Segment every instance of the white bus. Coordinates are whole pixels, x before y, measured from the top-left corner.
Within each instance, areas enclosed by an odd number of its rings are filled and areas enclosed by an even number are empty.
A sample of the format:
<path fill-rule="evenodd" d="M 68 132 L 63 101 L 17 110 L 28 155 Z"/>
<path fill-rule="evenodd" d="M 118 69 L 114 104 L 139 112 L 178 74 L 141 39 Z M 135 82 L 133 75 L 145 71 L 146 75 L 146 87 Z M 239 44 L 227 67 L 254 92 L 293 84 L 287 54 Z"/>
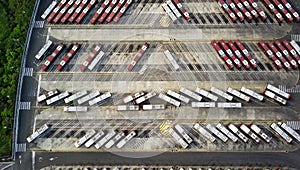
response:
<path fill-rule="evenodd" d="M 174 15 L 166 3 L 162 3 L 162 6 L 163 8 L 169 16 L 173 21 L 173 22 L 177 20 L 176 16 Z"/>
<path fill-rule="evenodd" d="M 165 109 L 165 105 L 161 104 L 156 104 L 152 105 L 143 105 L 142 108 L 144 110 L 164 110 Z"/>
<path fill-rule="evenodd" d="M 238 140 L 238 138 L 225 127 L 219 123 L 216 125 L 217 130 L 218 129 L 223 133 L 234 142 L 237 142 Z"/>
<path fill-rule="evenodd" d="M 216 103 L 214 102 L 192 102 L 191 105 L 192 107 L 207 108 L 216 107 Z"/>
<path fill-rule="evenodd" d="M 274 86 L 270 84 L 268 84 L 266 88 L 269 90 L 270 90 L 279 95 L 287 99 L 291 98 L 290 97 L 290 94 L 285 92 Z"/>
<path fill-rule="evenodd" d="M 297 44 L 293 39 L 290 43 L 292 47 L 296 50 L 299 55 L 300 55 L 300 48 L 298 44 Z"/>
<path fill-rule="evenodd" d="M 250 101 L 250 97 L 244 94 L 243 94 L 236 90 L 229 87 L 227 90 L 227 92 L 228 92 L 239 98 L 248 102 Z"/>
<path fill-rule="evenodd" d="M 105 100 L 106 99 L 110 97 L 111 97 L 111 93 L 109 92 L 107 92 L 103 94 L 98 97 L 95 98 L 89 101 L 89 105 L 91 106 Z"/>
<path fill-rule="evenodd" d="M 51 91 L 50 91 L 45 94 L 43 94 L 37 97 L 37 101 L 40 102 L 44 101 L 44 100 L 53 96 L 59 93 L 60 92 L 56 89 Z"/>
<path fill-rule="evenodd" d="M 233 132 L 241 139 L 246 143 L 248 140 L 248 138 L 241 132 L 240 132 L 236 126 L 232 124 L 229 124 L 228 128 Z"/>
<path fill-rule="evenodd" d="M 249 128 L 244 124 L 243 123 L 240 127 L 240 129 L 250 136 L 250 137 L 258 143 L 260 142 L 260 140 L 258 136 L 252 132 L 251 132 L 250 128 Z"/>
<path fill-rule="evenodd" d="M 180 144 L 182 148 L 187 148 L 188 146 L 188 145 L 175 131 L 171 128 L 170 127 L 169 131 L 168 131 L 171 136 L 175 138 L 176 141 Z"/>
<path fill-rule="evenodd" d="M 180 88 L 180 92 L 190 97 L 195 99 L 200 102 L 202 99 L 202 97 L 194 92 L 191 91 L 185 88 Z"/>
<path fill-rule="evenodd" d="M 139 109 L 139 105 L 118 105 L 117 108 L 118 111 L 128 111 L 126 110 L 133 111 L 138 111 Z"/>
<path fill-rule="evenodd" d="M 163 100 L 169 103 L 178 107 L 180 106 L 180 102 L 164 94 L 160 93 L 158 97 Z"/>
<path fill-rule="evenodd" d="M 80 91 L 64 99 L 65 103 L 68 103 L 77 99 L 87 94 L 87 91 L 85 90 L 81 91 Z"/>
<path fill-rule="evenodd" d="M 193 142 L 192 138 L 191 138 L 178 123 L 177 125 L 176 123 L 175 128 L 187 142 L 189 144 Z"/>
<path fill-rule="evenodd" d="M 251 96 L 260 101 L 263 101 L 264 98 L 263 95 L 261 95 L 251 90 L 244 87 L 242 87 L 240 91 L 241 91 L 250 96 Z"/>
<path fill-rule="evenodd" d="M 97 134 L 85 143 L 85 147 L 89 148 L 91 146 L 99 139 L 104 135 L 104 132 L 103 131 L 99 131 Z"/>
<path fill-rule="evenodd" d="M 144 92 L 140 92 L 136 93 L 134 95 L 130 95 L 124 98 L 123 101 L 125 104 L 130 102 L 144 95 Z"/>
<path fill-rule="evenodd" d="M 282 122 L 278 122 L 278 123 L 280 126 L 282 128 L 286 131 L 298 141 L 300 142 L 300 136 L 296 131 L 291 128 L 292 127 L 287 126 L 287 124 Z"/>
<path fill-rule="evenodd" d="M 167 93 L 169 95 L 182 101 L 186 103 L 189 103 L 189 98 L 186 97 L 175 92 L 171 90 L 168 90 Z"/>
<path fill-rule="evenodd" d="M 218 108 L 241 108 L 242 107 L 242 103 L 238 103 L 226 102 L 221 102 L 217 103 Z"/>
<path fill-rule="evenodd" d="M 87 112 L 87 110 L 88 110 L 86 106 L 65 106 L 64 109 L 65 112 Z"/>
<path fill-rule="evenodd" d="M 46 18 L 50 13 L 56 5 L 57 3 L 57 1 L 52 1 L 52 2 L 47 8 L 42 15 L 41 18 L 45 20 Z"/>
<path fill-rule="evenodd" d="M 93 136 L 96 132 L 95 130 L 91 129 L 92 130 L 88 130 L 84 136 L 77 141 L 76 141 L 74 145 L 76 146 L 74 147 L 78 147 L 77 148 L 81 146 L 82 145 Z"/>
<path fill-rule="evenodd" d="M 139 104 L 157 95 L 155 94 L 157 93 L 147 93 L 147 94 L 143 96 L 136 99 L 135 102 L 137 104 Z"/>
<path fill-rule="evenodd" d="M 210 99 L 214 101 L 217 101 L 218 97 L 210 93 L 205 90 L 198 88 L 197 87 L 195 91 L 205 97 Z"/>
<path fill-rule="evenodd" d="M 110 131 L 112 132 L 109 132 L 100 140 L 95 144 L 95 148 L 98 149 L 103 146 L 106 142 L 112 138 L 116 133 L 115 131 Z"/>
<path fill-rule="evenodd" d="M 135 131 L 130 132 L 125 138 L 123 138 L 116 146 L 117 148 L 121 148 L 130 140 L 136 135 Z"/>
<path fill-rule="evenodd" d="M 274 93 L 270 91 L 266 90 L 264 93 L 265 95 L 269 97 L 282 104 L 285 105 L 287 104 L 287 100 L 283 99 L 282 97 L 278 96 Z"/>
<path fill-rule="evenodd" d="M 125 135 L 123 132 L 119 132 L 116 136 L 109 141 L 105 146 L 105 148 L 109 149 L 110 148 L 117 142 Z"/>
<path fill-rule="evenodd" d="M 48 40 L 45 44 L 39 51 L 36 55 L 35 58 L 39 60 L 45 53 L 49 48 L 52 44 L 52 41 Z"/>
<path fill-rule="evenodd" d="M 273 123 L 270 125 L 272 129 L 276 131 L 283 139 L 289 143 L 293 142 L 292 141 L 292 138 L 280 128 L 277 124 Z"/>
<path fill-rule="evenodd" d="M 79 103 L 77 104 L 82 104 L 94 98 L 99 95 L 100 95 L 100 92 L 99 91 L 95 91 L 93 92 L 92 92 L 89 94 L 81 98 L 77 101 Z"/>
<path fill-rule="evenodd" d="M 207 124 L 206 127 L 206 128 L 214 134 L 224 142 L 227 142 L 228 138 L 222 133 L 213 126 L 211 124 Z"/>
<path fill-rule="evenodd" d="M 172 0 L 167 0 L 166 2 L 173 12 L 177 18 L 181 17 L 182 16 L 175 6 L 171 1 Z"/>
<path fill-rule="evenodd" d="M 167 58 L 174 68 L 175 71 L 179 69 L 180 67 L 172 55 L 169 51 L 170 50 L 166 50 L 165 52 L 164 50 L 164 53 Z"/>
<path fill-rule="evenodd" d="M 27 136 L 27 140 L 29 143 L 36 139 L 42 134 L 47 131 L 50 127 L 46 124 L 45 124 L 42 126 L 36 131 L 28 137 Z"/>
<path fill-rule="evenodd" d="M 61 93 L 58 95 L 51 98 L 47 100 L 46 101 L 47 105 L 49 105 L 54 103 L 58 101 L 67 97 L 68 95 L 69 97 L 69 92 L 66 91 L 66 92 Z"/>
<path fill-rule="evenodd" d="M 94 68 L 104 55 L 105 53 L 102 51 L 100 51 L 98 55 L 94 58 L 88 67 L 88 68 L 91 72 Z"/>
<path fill-rule="evenodd" d="M 270 137 L 261 130 L 257 125 L 253 124 L 249 127 L 253 130 L 253 131 L 263 138 L 265 141 L 269 143 L 270 142 L 272 138 Z"/>
<path fill-rule="evenodd" d="M 230 101 L 232 101 L 233 98 L 234 97 L 221 90 L 214 87 L 211 87 L 211 92 L 212 92 Z"/>
<path fill-rule="evenodd" d="M 217 139 L 216 138 L 201 126 L 197 123 L 193 126 L 195 130 L 201 134 L 210 141 L 213 142 Z"/>

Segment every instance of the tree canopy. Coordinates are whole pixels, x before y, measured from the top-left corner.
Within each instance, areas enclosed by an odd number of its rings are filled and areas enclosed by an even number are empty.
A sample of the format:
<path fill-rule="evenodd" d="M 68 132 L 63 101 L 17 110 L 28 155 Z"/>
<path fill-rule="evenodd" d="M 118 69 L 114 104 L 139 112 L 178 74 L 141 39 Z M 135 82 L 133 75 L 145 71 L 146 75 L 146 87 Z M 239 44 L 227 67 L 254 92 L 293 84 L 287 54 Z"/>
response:
<path fill-rule="evenodd" d="M 27 31 L 29 26 L 30 19 L 35 1 L 33 0 L 10 0 L 8 1 L 0 0 L 0 56 L 0 87 L 0 113 L 1 111 L 0 120 L 1 124 L 0 135 L 0 157 L 9 156 L 11 153 L 13 125 L 14 118 L 13 116 L 16 93 L 17 84 L 24 45 L 26 38 Z"/>

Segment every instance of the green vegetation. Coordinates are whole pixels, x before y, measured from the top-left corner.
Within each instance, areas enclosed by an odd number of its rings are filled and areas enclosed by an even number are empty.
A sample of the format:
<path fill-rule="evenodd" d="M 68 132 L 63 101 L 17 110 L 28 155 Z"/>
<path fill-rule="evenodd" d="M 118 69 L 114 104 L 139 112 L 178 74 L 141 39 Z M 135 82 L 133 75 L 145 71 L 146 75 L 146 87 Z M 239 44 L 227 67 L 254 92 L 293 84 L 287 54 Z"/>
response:
<path fill-rule="evenodd" d="M 22 53 L 24 49 L 24 43 L 26 38 L 26 34 L 29 26 L 30 19 L 32 12 L 35 0 L 0 0 L 0 66 L 0 110 L 1 113 L 0 118 L 1 125 L 0 130 L 0 157 L 10 156 L 11 152 L 12 133 L 13 127 L 13 119 L 14 105 L 16 93 L 17 84 L 21 61 Z"/>

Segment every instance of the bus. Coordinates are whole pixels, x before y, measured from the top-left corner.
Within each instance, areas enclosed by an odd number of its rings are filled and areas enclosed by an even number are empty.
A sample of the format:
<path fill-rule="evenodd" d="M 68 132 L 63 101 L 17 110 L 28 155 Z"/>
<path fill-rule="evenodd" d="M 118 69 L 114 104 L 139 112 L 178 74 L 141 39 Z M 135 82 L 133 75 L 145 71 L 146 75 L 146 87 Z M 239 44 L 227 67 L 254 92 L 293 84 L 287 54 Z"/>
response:
<path fill-rule="evenodd" d="M 206 128 L 219 138 L 224 142 L 226 143 L 228 139 L 225 135 L 218 130 L 213 126 L 211 124 L 207 124 L 206 127 Z"/>
<path fill-rule="evenodd" d="M 230 139 L 234 142 L 237 142 L 238 140 L 238 138 L 225 127 L 221 124 L 219 122 L 216 126 L 217 130 L 218 129 L 223 133 Z"/>
<path fill-rule="evenodd" d="M 205 90 L 198 88 L 196 88 L 196 92 L 207 98 L 212 99 L 210 100 L 217 101 L 218 99 L 218 97 L 210 93 Z"/>
<path fill-rule="evenodd" d="M 244 87 L 243 88 L 242 86 L 240 91 L 250 96 L 251 96 L 260 101 L 263 101 L 264 98 L 263 95 L 261 95 L 251 90 Z"/>
<path fill-rule="evenodd" d="M 117 144 L 116 147 L 120 149 L 121 148 L 130 140 L 137 134 L 135 133 L 137 132 L 133 131 L 131 132 Z"/>
<path fill-rule="evenodd" d="M 47 105 L 50 105 L 62 99 L 67 97 L 68 95 L 69 97 L 69 92 L 66 91 L 66 92 L 61 93 L 58 95 L 51 98 L 47 100 L 46 101 Z"/>
<path fill-rule="evenodd" d="M 292 138 L 280 128 L 277 124 L 273 123 L 269 126 L 278 133 L 283 139 L 289 143 L 293 142 L 292 141 Z"/>
<path fill-rule="evenodd" d="M 181 87 L 179 91 L 184 94 L 194 99 L 195 99 L 200 102 L 202 99 L 202 97 L 194 92 L 191 91 L 187 89 L 182 87 L 182 89 Z"/>
<path fill-rule="evenodd" d="M 201 134 L 210 141 L 213 142 L 217 139 L 216 138 L 201 126 L 197 123 L 193 126 L 195 130 Z"/>
<path fill-rule="evenodd" d="M 167 93 L 169 95 L 186 103 L 189 103 L 189 98 L 188 98 L 177 93 L 171 90 L 168 90 Z"/>
<path fill-rule="evenodd" d="M 81 91 L 80 91 L 64 99 L 65 103 L 69 103 L 87 94 L 87 91 L 85 90 Z"/>
<path fill-rule="evenodd" d="M 176 123 L 175 128 L 187 142 L 189 144 L 193 142 L 192 138 L 191 138 L 178 123 L 177 125 Z"/>
<path fill-rule="evenodd" d="M 40 135 L 44 133 L 49 129 L 51 128 L 46 124 L 45 124 L 42 126 L 36 131 L 28 137 L 27 138 L 27 142 L 31 143 L 33 140 L 37 139 Z"/>
<path fill-rule="evenodd" d="M 216 103 L 214 102 L 192 102 L 191 105 L 193 107 L 208 108 L 212 107 L 216 107 Z"/>
<path fill-rule="evenodd" d="M 82 145 L 93 136 L 96 132 L 95 130 L 91 129 L 92 130 L 88 130 L 84 136 L 77 141 L 76 141 L 74 145 L 78 148 Z"/>
<path fill-rule="evenodd" d="M 233 132 L 241 139 L 246 143 L 249 139 L 240 131 L 238 129 L 234 124 L 230 124 L 229 123 L 228 128 Z"/>
<path fill-rule="evenodd" d="M 250 101 L 250 97 L 244 94 L 243 94 L 236 90 L 229 87 L 227 90 L 227 92 L 228 92 L 239 98 L 248 102 Z"/>
<path fill-rule="evenodd" d="M 188 144 L 174 131 L 171 127 L 168 132 L 169 132 L 170 135 L 174 138 L 175 138 L 176 141 L 180 144 L 183 149 L 184 147 L 184 149 L 188 147 Z"/>
<path fill-rule="evenodd" d="M 211 91 L 220 96 L 230 101 L 232 101 L 233 98 L 234 97 L 221 90 L 214 87 L 211 87 Z"/>
<path fill-rule="evenodd" d="M 164 51 L 164 53 L 165 55 L 172 65 L 174 67 L 175 71 L 179 69 L 180 67 L 172 55 L 169 51 L 170 50 L 168 50 Z"/>
<path fill-rule="evenodd" d="M 266 88 L 269 90 L 270 90 L 281 96 L 287 98 L 285 99 L 290 99 L 291 94 L 290 96 L 290 94 L 285 92 L 274 86 L 270 84 L 268 84 Z"/>
<path fill-rule="evenodd" d="M 50 47 L 52 45 L 52 41 L 48 40 L 45 44 L 39 51 L 35 56 L 35 58 L 39 60 L 40 58 L 41 60 L 41 58 L 46 52 Z"/>
<path fill-rule="evenodd" d="M 160 93 L 158 97 L 163 100 L 169 103 L 178 107 L 179 107 L 181 103 L 178 101 L 162 93 Z"/>

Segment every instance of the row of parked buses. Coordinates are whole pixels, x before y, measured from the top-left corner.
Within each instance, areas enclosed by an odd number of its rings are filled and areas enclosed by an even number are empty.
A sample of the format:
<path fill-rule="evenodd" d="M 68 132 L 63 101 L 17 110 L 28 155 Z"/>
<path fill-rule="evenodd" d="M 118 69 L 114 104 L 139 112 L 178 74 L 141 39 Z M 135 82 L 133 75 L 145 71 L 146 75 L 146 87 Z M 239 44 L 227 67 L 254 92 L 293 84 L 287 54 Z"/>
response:
<path fill-rule="evenodd" d="M 252 69 L 256 69 L 257 67 L 257 63 L 250 53 L 249 52 L 241 42 L 240 40 L 230 41 L 229 41 L 226 43 L 225 41 L 221 40 L 218 42 L 214 40 L 211 43 L 211 44 L 217 52 L 221 58 L 225 61 L 225 63 L 229 69 L 233 69 L 235 67 L 239 69 L 243 66 L 246 70 L 250 69 L 250 66 Z"/>
<path fill-rule="evenodd" d="M 86 57 L 86 58 L 80 67 L 80 71 L 84 71 L 87 69 L 91 71 L 95 68 L 95 67 L 101 60 L 105 56 L 105 52 L 101 50 L 102 46 L 100 44 L 93 47 Z M 45 57 L 46 59 L 42 65 L 41 68 L 43 71 L 47 71 L 49 67 L 56 59 L 61 53 L 66 45 L 60 44 L 55 47 L 55 48 L 53 52 L 49 56 Z M 68 52 L 59 63 L 60 64 L 56 67 L 58 71 L 62 71 L 66 64 L 73 58 L 80 48 L 81 44 L 74 44 L 72 45 L 71 45 Z M 141 58 L 149 47 L 149 46 L 148 42 L 142 45 L 142 46 L 134 57 L 132 61 L 128 66 L 128 71 L 132 71 Z M 39 60 L 43 60 L 43 56 L 48 53 L 47 52 L 53 44 L 50 40 L 46 42 L 46 43 L 38 52 L 35 57 L 35 58 Z M 174 60 L 178 67 L 179 69 L 179 67 L 174 58 L 170 59 Z"/>
<path fill-rule="evenodd" d="M 92 24 L 94 24 L 98 21 L 100 24 L 104 22 L 105 21 L 108 23 L 112 21 L 116 22 L 120 21 L 119 20 L 130 6 L 133 2 L 133 0 L 119 0 L 121 1 L 115 0 L 105 0 L 104 2 L 99 8 L 90 20 L 91 25 Z"/>
<path fill-rule="evenodd" d="M 267 6 L 269 10 L 273 13 L 278 23 L 284 22 L 283 21 L 285 18 L 286 22 L 299 22 L 300 18 L 299 13 L 295 11 L 295 10 L 287 0 L 263 0 L 263 1 Z"/>
<path fill-rule="evenodd" d="M 148 45 L 150 44 L 146 43 L 143 45 L 142 46 L 138 52 L 135 56 L 132 61 L 129 65 L 127 69 L 129 70 L 127 71 L 131 71 L 133 70 L 135 66 L 144 54 L 148 48 L 150 46 Z"/>
<path fill-rule="evenodd" d="M 256 142 L 256 143 L 260 143 L 262 138 L 265 142 L 269 143 L 271 141 L 272 137 L 271 137 L 264 132 L 260 127 L 254 124 L 248 125 L 242 124 L 238 126 L 234 124 L 229 124 L 227 127 L 221 124 L 220 123 L 214 126 L 214 125 L 209 124 L 205 125 L 206 129 L 199 124 L 197 122 L 193 127 L 194 129 L 208 140 L 211 142 L 215 142 L 217 138 L 218 138 L 224 142 L 228 141 L 228 139 L 232 140 L 233 142 L 237 142 L 239 138 L 240 139 L 244 142 L 248 142 L 250 138 Z M 281 122 L 277 122 L 279 124 L 273 123 L 269 126 L 281 137 L 287 142 L 290 143 L 292 142 L 292 138 L 296 139 L 296 141 L 300 142 L 300 135 L 294 130 L 285 123 Z"/>
<path fill-rule="evenodd" d="M 58 22 L 64 23 L 67 21 L 71 23 L 75 21 L 76 23 L 80 23 L 82 20 L 93 7 L 96 4 L 96 0 L 92 0 L 88 2 L 90 0 L 71 0 L 67 1 L 65 0 L 61 0 L 55 8 L 55 1 L 52 2 L 47 9 L 46 9 L 41 17 L 47 21 L 49 23 L 60 23 Z"/>
<path fill-rule="evenodd" d="M 162 3 L 162 7 L 168 15 L 172 20 L 173 22 L 177 20 L 179 18 L 183 16 L 187 21 L 191 18 L 190 17 L 189 14 L 178 0 L 167 0 L 166 3 Z"/>
<path fill-rule="evenodd" d="M 219 123 L 215 125 L 211 124 L 201 125 L 197 123 L 193 125 L 193 129 L 196 134 L 200 134 L 202 136 L 207 140 L 213 143 L 218 139 L 225 143 L 230 140 L 237 143 L 239 139 L 246 143 L 248 142 L 250 138 L 257 143 L 261 143 L 261 139 L 268 143 L 272 140 L 272 137 L 265 133 L 263 129 L 258 126 L 254 124 L 248 125 L 242 124 L 238 126 L 231 123 L 226 126 Z M 178 124 L 173 127 L 169 127 L 168 131 L 169 135 L 173 137 L 178 143 L 182 148 L 187 148 L 193 141 L 191 135 L 187 132 Z M 288 126 L 287 127 L 286 123 L 279 122 L 277 126 L 276 122 L 271 124 L 271 128 L 277 133 L 286 141 L 290 144 L 293 136 L 299 143 L 300 141 L 300 135 L 294 130 Z M 286 132 L 282 131 L 283 128 Z M 287 134 L 288 132 L 292 137 Z M 165 126 L 163 123 L 161 126 Z M 160 127 L 163 128 L 165 127 Z"/>
<path fill-rule="evenodd" d="M 77 23 L 77 24 L 81 23 L 86 16 L 97 3 L 97 0 L 61 0 L 60 2 L 54 1 L 49 5 L 42 15 L 41 18 L 45 20 L 49 23 L 63 23 L 63 24 L 67 22 L 72 23 Z M 118 22 L 121 17 L 133 2 L 133 0 L 105 0 L 100 6 L 96 12 L 92 17 L 89 22 L 93 24 L 97 22 L 102 23 L 105 21 L 108 23 L 112 21 Z"/>
<path fill-rule="evenodd" d="M 58 71 L 62 71 L 62 70 L 75 55 L 78 51 L 79 50 L 81 45 L 77 44 L 72 44 L 74 45 L 71 45 L 69 50 L 66 54 L 61 60 L 58 65 L 57 68 Z M 65 46 L 62 44 L 58 45 L 57 45 L 55 49 L 52 53 L 52 54 L 47 57 L 45 62 L 42 64 L 41 69 L 44 71 L 46 71 L 49 67 L 55 60 L 60 54 Z"/>
<path fill-rule="evenodd" d="M 199 134 L 207 140 L 213 143 L 218 139 L 225 143 L 230 140 L 235 143 L 239 141 L 239 138 L 242 142 L 247 143 L 251 139 L 257 143 L 261 143 L 262 140 L 268 143 L 272 140 L 272 137 L 265 132 L 262 128 L 255 124 L 248 125 L 244 124 L 236 125 L 231 123 L 227 125 L 224 125 L 220 123 L 216 124 L 199 124 L 197 123 L 193 125 L 192 132 L 196 132 L 192 135 Z M 119 149 L 123 147 L 133 138 L 137 136 L 137 132 L 133 130 L 126 133 L 123 131 L 118 132 L 113 130 L 108 131 L 104 131 L 100 130 L 97 132 L 93 129 L 86 131 L 85 135 L 78 140 L 74 143 L 75 147 L 79 148 L 84 144 L 85 147 L 88 148 L 94 145 L 96 149 L 104 148 L 105 149 L 109 149 L 115 146 Z M 186 148 L 194 141 L 189 131 L 186 130 L 182 125 L 176 124 L 175 126 L 167 127 L 168 134 L 174 138 L 181 148 Z M 300 136 L 298 132 L 293 129 L 283 122 L 279 122 L 277 123 L 273 123 L 269 126 L 275 131 L 275 134 L 283 138 L 287 143 L 291 143 L 293 139 L 300 142 Z M 29 143 L 37 139 L 51 129 L 51 126 L 45 124 L 26 138 Z M 160 129 L 164 128 L 165 124 L 161 124 Z"/>
<path fill-rule="evenodd" d="M 217 2 L 221 8 L 225 11 L 231 20 L 232 22 L 236 22 L 238 19 L 241 23 L 242 22 L 247 19 L 247 22 L 251 22 L 253 20 L 258 21 L 259 17 L 263 22 L 267 19 L 267 15 L 266 14 L 258 5 L 254 0 L 217 0 Z M 288 22 L 299 22 L 300 18 L 299 15 L 287 0 L 263 0 L 264 3 L 275 17 L 277 21 L 277 22 L 282 23 L 284 19 Z"/>
<path fill-rule="evenodd" d="M 241 23 L 242 22 L 245 20 L 247 20 L 247 22 L 251 22 L 253 20 L 258 21 L 259 17 L 262 21 L 265 21 L 267 19 L 267 15 L 266 14 L 258 5 L 254 0 L 217 0 L 217 2 L 221 8 L 225 11 L 231 20 L 232 22 L 236 22 L 238 19 Z"/>
<path fill-rule="evenodd" d="M 281 43 L 278 39 L 274 42 L 270 42 L 266 43 L 262 40 L 258 42 L 258 44 L 263 50 L 269 59 L 273 62 L 275 66 L 278 70 L 282 68 L 282 67 L 287 71 L 291 70 L 292 69 L 297 69 L 299 64 L 300 64 L 300 56 L 299 58 L 300 53 L 298 44 L 293 40 L 290 42 L 284 39 Z"/>
<path fill-rule="evenodd" d="M 211 87 L 210 92 L 200 88 L 196 88 L 194 92 L 190 90 L 182 87 L 179 91 L 180 93 L 170 90 L 167 91 L 167 94 L 159 93 L 157 97 L 162 100 L 172 105 L 179 107 L 181 104 L 181 102 L 188 104 L 191 99 L 196 100 L 196 101 L 191 102 L 191 106 L 197 108 L 208 108 L 212 107 L 225 108 L 242 108 L 242 103 L 238 102 L 233 102 L 234 96 L 238 99 L 246 102 L 250 102 L 251 98 L 261 102 L 264 100 L 264 96 L 252 90 L 245 87 L 241 87 L 240 91 L 229 87 L 226 92 L 215 87 Z M 129 95 L 123 99 L 124 104 L 132 103 L 135 105 L 119 105 L 117 110 L 121 111 L 130 110 L 135 111 L 140 109 L 140 104 L 153 97 L 158 94 L 151 92 L 150 93 L 138 92 L 133 95 Z M 270 84 L 268 84 L 263 94 L 266 96 L 283 105 L 287 105 L 287 100 L 290 99 L 290 94 L 285 92 L 274 86 Z M 165 109 L 165 105 L 160 104 L 154 105 L 150 105 L 142 105 L 142 110 L 158 110 Z M 225 99 L 227 102 L 218 102 L 219 97 L 222 97 L 221 101 Z M 211 100 L 208 102 L 201 102 L 202 98 L 206 98 L 206 100 Z"/>
<path fill-rule="evenodd" d="M 277 40 L 273 42 L 268 42 L 266 43 L 262 40 L 258 42 L 258 46 L 261 47 L 269 59 L 273 62 L 275 66 L 279 71 L 283 66 L 285 70 L 288 71 L 292 69 L 297 69 L 300 62 L 300 48 L 298 44 L 294 40 L 290 41 L 286 40 L 281 41 Z M 230 40 L 226 43 L 225 41 L 221 40 L 218 42 L 214 40 L 211 43 L 211 44 L 217 52 L 221 58 L 225 61 L 225 63 L 229 69 L 233 69 L 235 66 L 238 70 L 243 66 L 247 71 L 251 66 L 253 69 L 257 68 L 257 63 L 250 53 L 245 47 L 239 40 L 235 40 L 234 42 Z"/>
<path fill-rule="evenodd" d="M 61 93 L 56 89 L 51 91 L 50 91 L 40 95 L 37 97 L 37 101 L 40 103 L 45 101 L 47 105 L 51 105 L 63 99 L 66 104 L 72 102 L 74 103 L 76 101 L 77 104 L 81 105 L 85 103 L 88 103 L 89 106 L 92 106 L 102 102 L 111 97 L 111 93 L 109 92 L 101 93 L 98 91 L 92 91 L 89 93 L 85 90 L 77 92 L 72 94 L 66 91 Z M 65 112 L 66 111 L 74 111 L 72 110 L 77 108 L 75 108 L 66 108 Z"/>
<path fill-rule="evenodd" d="M 97 132 L 95 130 L 91 129 L 86 132 L 86 134 L 77 141 L 76 141 L 74 145 L 78 148 L 84 144 L 86 148 L 88 148 L 94 145 L 96 147 L 95 148 L 99 149 L 102 147 L 106 149 L 109 149 L 115 145 L 117 149 L 118 148 L 121 148 L 127 144 L 132 138 L 136 136 L 136 132 L 134 131 L 129 132 L 126 136 L 125 133 L 125 132 L 120 131 L 122 132 L 111 131 L 105 132 L 101 130 Z"/>
<path fill-rule="evenodd" d="M 128 96 L 123 99 L 123 103 L 126 104 L 132 103 L 135 105 L 118 105 L 116 109 L 120 111 L 133 110 L 140 110 L 140 105 L 143 110 L 161 110 L 165 109 L 165 105 L 161 104 L 143 104 L 148 100 L 156 96 L 162 100 L 171 104 L 178 107 L 181 105 L 181 102 L 188 104 L 192 98 L 197 102 L 191 102 L 191 107 L 208 107 L 231 108 L 238 108 L 243 107 L 241 103 L 232 102 L 233 100 L 233 96 L 240 100 L 250 102 L 251 97 L 258 101 L 264 101 L 264 96 L 250 89 L 243 87 L 239 91 L 235 89 L 229 87 L 226 92 L 215 87 L 211 87 L 210 92 L 200 88 L 196 88 L 194 92 L 188 89 L 182 87 L 179 91 L 181 93 L 178 93 L 172 90 L 168 90 L 167 94 L 161 93 L 158 94 L 154 92 L 144 93 L 146 92 L 139 92 Z M 40 102 L 46 101 L 46 105 L 50 105 L 58 101 L 63 99 L 66 104 L 77 101 L 77 104 L 81 105 L 88 102 L 89 105 L 92 106 L 105 100 L 111 97 L 111 93 L 107 92 L 101 94 L 99 91 L 92 91 L 89 93 L 85 90 L 74 93 L 72 95 L 67 91 L 60 93 L 57 89 L 45 93 L 37 97 L 37 101 Z M 285 106 L 290 98 L 290 94 L 281 90 L 278 88 L 270 84 L 268 84 L 264 92 L 264 95 L 276 101 Z M 228 102 L 218 102 L 216 107 L 216 103 L 220 97 L 224 99 Z M 212 101 L 210 102 L 201 102 L 202 98 Z"/>

